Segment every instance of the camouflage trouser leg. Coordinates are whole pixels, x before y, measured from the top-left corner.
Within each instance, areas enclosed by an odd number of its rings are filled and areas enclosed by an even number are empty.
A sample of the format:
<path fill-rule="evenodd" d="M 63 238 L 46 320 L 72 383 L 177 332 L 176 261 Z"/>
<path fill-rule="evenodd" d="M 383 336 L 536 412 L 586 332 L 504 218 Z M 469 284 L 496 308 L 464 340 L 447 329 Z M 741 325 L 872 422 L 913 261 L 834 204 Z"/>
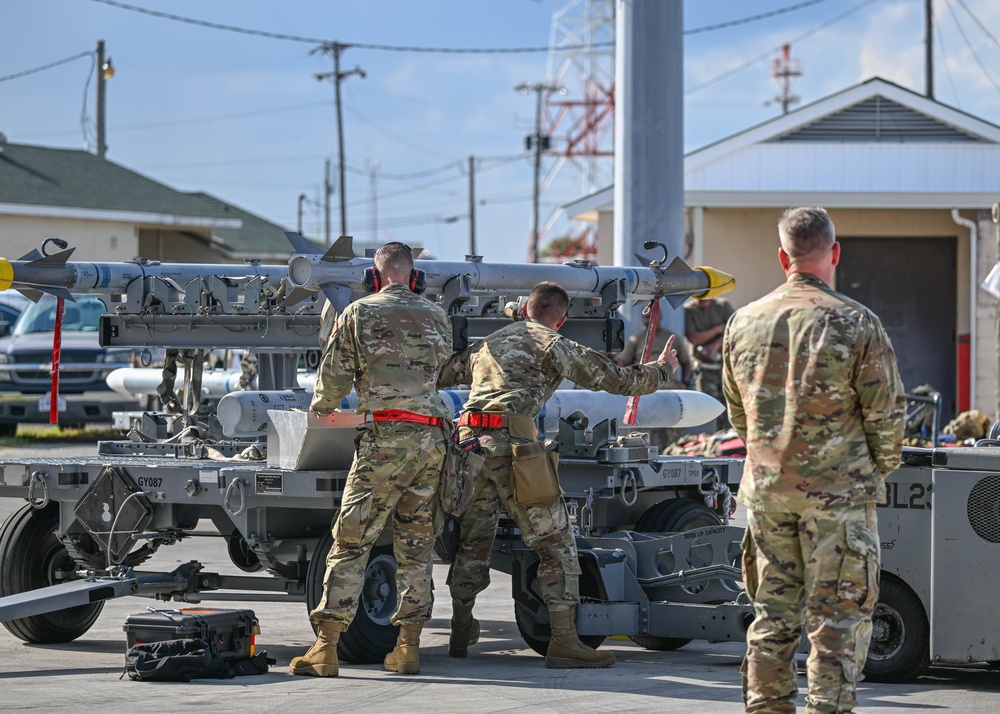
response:
<path fill-rule="evenodd" d="M 722 370 L 716 365 L 703 366 L 700 362 L 696 368 L 696 390 L 712 396 L 725 406 L 727 403 L 722 390 Z M 717 431 L 728 429 L 730 425 L 725 411 L 711 423 L 710 428 Z"/>
<path fill-rule="evenodd" d="M 356 612 L 370 550 L 392 518 L 394 552 L 398 567 L 396 576 L 399 604 L 391 622 L 422 622 L 430 617 L 432 606 L 430 566 L 435 535 L 434 520 L 440 476 L 447 445 L 443 430 L 435 428 L 381 428 L 375 425 L 358 436 L 356 456 L 347 480 L 340 510 L 333 528 L 334 543 L 328 556 L 323 596 L 310 617 L 313 621 L 334 620 L 349 625 Z"/>
<path fill-rule="evenodd" d="M 744 542 L 744 567 L 748 593 L 754 601 L 756 616 L 747 634 L 748 651 L 744 665 L 744 699 L 747 712 L 793 712 L 797 689 L 793 662 L 804 624 L 811 648 L 807 663 L 808 683 L 807 712 L 849 712 L 856 706 L 856 686 L 866 658 L 871 634 L 871 618 L 878 595 L 879 551 L 874 503 L 840 508 L 815 509 L 803 514 L 748 511 L 748 530 Z"/>
<path fill-rule="evenodd" d="M 461 544 L 449 575 L 452 598 L 470 604 L 489 583 L 489 562 L 499 507 L 505 507 L 520 528 L 523 541 L 539 555 L 538 581 L 545 605 L 556 610 L 568 609 L 579 603 L 579 581 L 580 569 L 574 537 L 570 529 L 568 512 L 561 498 L 551 508 L 523 507 L 514 502 L 510 484 L 510 456 L 488 458 L 479 477 L 472 505 L 461 521 Z"/>

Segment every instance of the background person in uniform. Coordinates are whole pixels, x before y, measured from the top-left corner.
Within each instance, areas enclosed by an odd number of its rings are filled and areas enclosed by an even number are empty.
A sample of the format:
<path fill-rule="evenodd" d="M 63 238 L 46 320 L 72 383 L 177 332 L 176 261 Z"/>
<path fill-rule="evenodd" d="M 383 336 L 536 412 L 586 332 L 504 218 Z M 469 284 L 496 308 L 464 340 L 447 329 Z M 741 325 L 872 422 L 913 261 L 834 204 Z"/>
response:
<path fill-rule="evenodd" d="M 735 310 L 725 298 L 712 298 L 706 299 L 694 298 L 685 305 L 685 336 L 693 347 L 695 382 L 696 389 L 717 399 L 725 406 L 721 382 L 723 333 L 727 322 Z M 724 413 L 710 425 L 714 432 L 728 427 L 728 422 Z"/>
<path fill-rule="evenodd" d="M 779 222 L 779 260 L 788 280 L 769 294 L 735 312 L 725 332 L 723 382 L 732 422 L 749 449 L 739 495 L 749 514 L 742 561 L 747 590 L 755 606 L 755 618 L 747 633 L 748 652 L 744 661 L 744 699 L 747 712 L 794 712 L 797 693 L 794 660 L 804 624 L 811 647 L 807 663 L 809 712 L 846 712 L 856 707 L 856 686 L 866 658 L 872 630 L 871 619 L 878 594 L 879 549 L 875 505 L 885 499 L 884 477 L 899 464 L 905 417 L 905 398 L 891 344 L 877 317 L 867 308 L 830 288 L 841 253 L 832 221 L 822 208 L 799 208 L 787 210 Z"/>
<path fill-rule="evenodd" d="M 586 388 L 630 395 L 648 394 L 673 381 L 678 364 L 673 339 L 668 340 L 656 362 L 620 368 L 610 358 L 560 335 L 557 331 L 566 320 L 569 301 L 566 291 L 555 283 L 542 282 L 532 290 L 526 307 L 527 319 L 509 324 L 454 358 L 441 377 L 443 386 L 470 382 L 471 390 L 459 422 L 461 441 L 477 436 L 481 454 L 487 458 L 475 487 L 471 504 L 460 520 L 460 544 L 447 578 L 454 606 L 449 655 L 465 658 L 469 645 L 478 641 L 480 627 L 471 614 L 476 597 L 490 582 L 490 556 L 500 510 L 505 508 L 518 525 L 525 543 L 539 554 L 538 582 L 550 616 L 552 634 L 545 663 L 552 668 L 606 667 L 614 663 L 614 654 L 598 652 L 584 645 L 577 637 L 574 616 L 579 599 L 580 564 L 566 506 L 560 497 L 550 506 L 522 506 L 515 501 L 511 486 L 512 443 L 529 443 L 535 439 L 534 419 L 564 377 Z M 496 415 L 505 425 L 493 428 L 463 426 L 474 415 Z"/>
<path fill-rule="evenodd" d="M 690 389 L 692 385 L 692 361 L 685 341 L 676 336 L 672 331 L 659 325 L 655 335 L 650 355 L 660 354 L 670 336 L 675 336 L 674 347 L 677 351 L 679 370 L 673 382 L 664 386 L 665 389 Z M 643 310 L 642 315 L 643 329 L 636 331 L 627 338 L 623 350 L 615 356 L 617 363 L 623 367 L 640 363 L 649 323 L 649 313 Z M 645 428 L 641 430 L 648 433 L 650 445 L 655 446 L 661 451 L 685 433 L 685 429 L 657 428 Z"/>
<path fill-rule="evenodd" d="M 442 367 L 452 354 L 452 330 L 443 309 L 410 291 L 416 275 L 410 249 L 402 243 L 387 243 L 374 255 L 376 293 L 353 302 L 338 316 L 320 365 L 311 409 L 322 414 L 335 411 L 354 385 L 358 399 L 357 413 L 365 413 L 368 422 L 357 437 L 355 458 L 349 473 L 333 532 L 322 598 L 309 618 L 318 625 L 318 638 L 308 653 L 291 661 L 291 673 L 319 676 L 338 675 L 336 648 L 342 630 L 349 626 L 357 607 L 369 553 L 384 527 L 392 523 L 399 606 L 391 621 L 400 627 L 399 641 L 384 663 L 389 672 L 419 673 L 418 645 L 422 624 L 430 617 L 432 603 L 430 565 L 435 535 L 434 520 L 437 490 L 450 436 L 445 427 L 449 416 L 435 386 Z"/>

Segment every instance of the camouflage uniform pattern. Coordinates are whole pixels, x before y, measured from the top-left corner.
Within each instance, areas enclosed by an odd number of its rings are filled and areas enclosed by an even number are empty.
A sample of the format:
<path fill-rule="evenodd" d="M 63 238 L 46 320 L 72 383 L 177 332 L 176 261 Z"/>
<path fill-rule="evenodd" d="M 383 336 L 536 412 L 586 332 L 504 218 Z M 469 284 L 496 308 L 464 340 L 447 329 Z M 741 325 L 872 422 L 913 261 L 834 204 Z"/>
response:
<path fill-rule="evenodd" d="M 452 359 L 442 376 L 441 386 L 472 383 L 465 411 L 505 412 L 535 418 L 564 377 L 586 388 L 627 395 L 651 393 L 673 379 L 672 367 L 655 363 L 622 367 L 603 354 L 583 346 L 532 320 L 514 322 Z M 566 507 L 561 498 L 550 508 L 520 506 L 514 501 L 510 485 L 511 437 L 505 429 L 461 428 L 460 439 L 478 436 L 481 454 L 487 458 L 474 490 L 472 503 L 460 520 L 460 544 L 448 576 L 452 598 L 471 606 L 477 595 L 488 586 L 490 555 L 500 509 L 505 508 L 521 529 L 523 541 L 539 554 L 538 580 L 545 604 L 553 610 L 569 609 L 579 602 L 579 561 Z"/>
<path fill-rule="evenodd" d="M 430 617 L 432 606 L 430 567 L 435 534 L 436 496 L 449 440 L 446 428 L 401 422 L 366 423 L 356 440 L 357 449 L 333 529 L 334 543 L 328 556 L 324 591 L 319 605 L 309 616 L 313 621 L 334 620 L 348 625 L 355 615 L 370 551 L 386 524 L 392 522 L 394 550 L 398 566 L 396 582 L 399 593 L 399 607 L 392 619 L 393 624 L 422 622 Z M 329 413 L 338 407 L 354 385 L 358 396 L 358 412 L 395 409 L 447 419 L 450 415 L 437 393 L 436 380 L 452 349 L 451 325 L 442 309 L 411 292 L 405 285 L 391 283 L 379 292 L 356 301 L 339 314 L 319 368 L 312 409 Z"/>
<path fill-rule="evenodd" d="M 685 306 L 685 334 L 703 331 L 715 326 L 725 324 L 734 313 L 734 308 L 725 298 L 715 298 L 702 307 L 693 302 Z M 719 400 L 722 404 L 726 404 L 722 385 L 722 375 L 721 352 L 716 355 L 706 355 L 699 346 L 694 346 L 693 353 L 694 361 L 695 389 Z M 717 430 L 728 427 L 725 414 L 718 416 L 712 427 Z"/>
<path fill-rule="evenodd" d="M 747 712 L 793 712 L 797 692 L 793 662 L 803 623 L 812 647 L 807 666 L 809 685 L 806 711 L 852 711 L 871 633 L 871 617 L 877 600 L 879 555 L 875 504 L 885 498 L 884 477 L 899 464 L 905 417 L 905 400 L 892 346 L 877 317 L 865 307 L 836 292 L 813 275 L 795 273 L 772 293 L 737 311 L 727 325 L 723 350 L 723 386 L 732 424 L 748 446 L 739 498 L 750 509 L 744 548 L 745 579 L 757 615 L 747 633 L 748 651 L 744 666 L 744 699 Z"/>

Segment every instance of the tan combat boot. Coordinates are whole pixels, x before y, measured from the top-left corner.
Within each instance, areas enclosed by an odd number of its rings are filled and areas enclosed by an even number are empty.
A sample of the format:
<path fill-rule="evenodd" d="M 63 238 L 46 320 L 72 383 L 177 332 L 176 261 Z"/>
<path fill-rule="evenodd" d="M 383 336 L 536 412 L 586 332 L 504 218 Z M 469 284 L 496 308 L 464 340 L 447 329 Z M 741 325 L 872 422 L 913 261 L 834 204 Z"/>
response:
<path fill-rule="evenodd" d="M 450 657 L 463 658 L 467 657 L 469 646 L 478 642 L 480 634 L 480 625 L 472 616 L 472 606 L 453 600 L 453 614 L 451 622 L 451 629 L 448 653 Z"/>
<path fill-rule="evenodd" d="M 387 671 L 405 674 L 420 674 L 419 647 L 419 641 L 423 623 L 401 623 L 396 648 L 385 657 L 384 667 Z"/>
<path fill-rule="evenodd" d="M 550 612 L 551 636 L 544 665 L 549 668 L 602 668 L 615 664 L 615 655 L 609 652 L 599 652 L 583 644 L 577 636 L 574 617 L 574 609 Z"/>
<path fill-rule="evenodd" d="M 303 656 L 292 658 L 290 665 L 290 672 L 294 675 L 303 675 L 323 677 L 336 677 L 339 673 L 339 664 L 337 654 L 337 647 L 343 627 L 342 623 L 331 621 L 320 621 L 317 626 L 317 639 L 311 648 Z"/>

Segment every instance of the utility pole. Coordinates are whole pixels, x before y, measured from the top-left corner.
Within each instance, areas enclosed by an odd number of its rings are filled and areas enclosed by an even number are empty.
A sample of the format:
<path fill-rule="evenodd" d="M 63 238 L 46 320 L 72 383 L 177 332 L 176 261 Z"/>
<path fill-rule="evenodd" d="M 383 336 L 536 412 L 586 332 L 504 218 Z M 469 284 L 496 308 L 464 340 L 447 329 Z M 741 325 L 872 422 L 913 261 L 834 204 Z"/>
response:
<path fill-rule="evenodd" d="M 374 242 L 378 243 L 378 217 L 377 194 L 377 172 L 380 167 L 380 161 L 374 161 L 370 163 L 366 161 L 366 166 L 369 170 L 370 177 L 371 201 L 371 221 L 373 238 Z"/>
<path fill-rule="evenodd" d="M 114 70 L 110 56 L 105 61 L 105 45 L 103 40 L 98 40 L 96 54 L 96 70 L 97 76 L 96 80 L 97 106 L 96 129 L 97 151 L 96 155 L 100 158 L 104 158 L 107 150 L 106 137 L 106 80 L 114 76 Z"/>
<path fill-rule="evenodd" d="M 335 42 L 325 44 L 313 51 L 319 51 L 333 55 L 334 68 L 332 72 L 320 73 L 315 73 L 314 77 L 318 80 L 332 79 L 335 90 L 335 101 L 337 125 L 340 213 L 340 235 L 347 235 L 344 150 L 343 127 L 340 83 L 350 75 L 356 74 L 363 79 L 367 74 L 358 66 L 343 73 L 340 68 L 340 57 L 342 52 L 350 46 Z M 329 244 L 329 235 L 327 240 Z"/>
<path fill-rule="evenodd" d="M 330 200 L 333 190 L 331 182 L 331 163 L 329 159 L 325 159 L 324 187 L 324 199 L 323 203 L 324 211 L 324 239 L 327 246 L 331 245 L 331 231 Z"/>
<path fill-rule="evenodd" d="M 470 235 L 470 255 L 476 255 L 476 232 L 475 209 L 475 161 L 474 156 L 469 156 L 469 213 Z"/>
<path fill-rule="evenodd" d="M 307 198 L 305 193 L 299 195 L 297 203 L 297 232 L 301 235 L 303 235 L 303 205 Z"/>
<path fill-rule="evenodd" d="M 925 71 L 926 93 L 927 98 L 934 99 L 933 78 L 933 44 L 932 40 L 933 30 L 933 0 L 925 0 Z"/>
<path fill-rule="evenodd" d="M 526 138 L 526 148 L 534 151 L 534 165 L 532 211 L 532 232 L 530 254 L 529 258 L 532 263 L 538 263 L 538 251 L 540 216 L 540 172 L 542 151 L 550 148 L 551 136 L 543 135 L 541 129 L 543 93 L 546 97 L 557 91 L 564 94 L 566 89 L 555 84 L 542 82 L 531 85 L 523 83 L 518 85 L 515 90 L 523 94 L 527 94 L 532 91 L 536 93 L 535 130 L 533 134 Z"/>

